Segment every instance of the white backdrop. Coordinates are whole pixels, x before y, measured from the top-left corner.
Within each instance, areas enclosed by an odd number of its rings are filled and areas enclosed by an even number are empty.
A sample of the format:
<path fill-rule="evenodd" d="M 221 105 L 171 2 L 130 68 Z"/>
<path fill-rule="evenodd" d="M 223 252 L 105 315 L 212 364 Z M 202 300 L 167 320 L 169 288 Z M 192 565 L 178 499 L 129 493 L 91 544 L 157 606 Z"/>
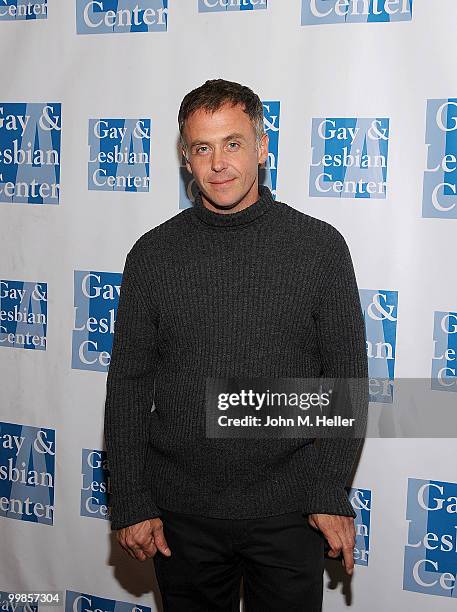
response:
<path fill-rule="evenodd" d="M 140 235 L 188 206 L 177 150 L 177 112 L 183 95 L 209 78 L 225 78 L 249 85 L 263 100 L 272 149 L 267 178 L 278 199 L 333 224 L 344 234 L 352 253 L 366 319 L 368 339 L 377 349 L 369 352 L 372 376 L 436 378 L 428 403 L 433 411 L 435 398 L 457 399 L 457 287 L 455 270 L 457 235 L 455 106 L 457 94 L 457 4 L 452 0 L 377 0 L 269 0 L 251 10 L 222 6 L 201 0 L 129 1 L 50 0 L 35 3 L 39 19 L 17 19 L 11 0 L 1 0 L 0 7 L 1 92 L 0 109 L 0 188 L 1 242 L 0 345 L 1 391 L 0 460 L 1 596 L 23 590 L 62 590 L 68 610 L 159 608 L 152 560 L 142 564 L 129 558 L 114 541 L 105 512 L 107 471 L 103 463 L 103 415 L 107 362 L 113 335 L 98 324 L 115 313 L 116 297 L 126 253 Z M 455 439 L 371 439 L 367 439 L 352 486 L 351 499 L 358 513 L 357 565 L 350 581 L 336 561 L 327 562 L 323 610 L 439 610 L 454 610 L 457 596 L 457 464 Z M 122 145 L 151 153 L 146 162 L 118 167 L 92 161 L 97 152 L 114 150 L 115 141 L 95 138 L 93 126 L 128 127 Z M 146 191 L 94 187 L 94 167 L 116 176 L 131 173 L 151 179 Z M 146 9 L 135 14 L 154 22 L 150 31 L 109 29 L 110 10 L 136 8 Z M 338 192 L 336 181 L 352 177 L 385 181 L 381 192 L 365 198 Z M 58 185 L 59 199 L 14 197 L 15 187 L 34 181 Z M 371 156 L 367 168 L 337 162 L 345 143 L 351 153 L 383 153 L 381 168 Z M 58 152 L 49 165 L 13 159 L 16 148 Z M 96 284 L 115 288 L 106 301 L 96 295 Z M 438 372 L 444 368 L 452 386 L 437 388 Z M 21 323 L 18 312 L 41 315 L 41 321 Z M 317 190 L 315 177 L 327 172 L 326 191 Z M 22 337 L 28 330 L 42 346 L 24 345 Z M 84 294 L 83 279 L 92 271 L 91 297 Z M 139 120 L 142 129 L 139 140 L 132 131 Z M 94 350 L 84 354 L 85 340 Z M 28 470 L 23 483 L 18 469 Z M 18 118 L 30 115 L 25 127 Z"/>

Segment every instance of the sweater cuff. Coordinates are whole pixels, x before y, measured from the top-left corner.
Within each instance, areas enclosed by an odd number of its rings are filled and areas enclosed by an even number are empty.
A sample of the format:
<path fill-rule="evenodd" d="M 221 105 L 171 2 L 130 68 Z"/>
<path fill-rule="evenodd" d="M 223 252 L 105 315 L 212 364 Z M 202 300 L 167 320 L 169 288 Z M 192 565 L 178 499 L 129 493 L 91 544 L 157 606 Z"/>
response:
<path fill-rule="evenodd" d="M 111 523 L 111 530 L 117 530 L 150 519 L 160 517 L 162 514 L 152 499 L 151 491 L 146 490 L 133 492 L 127 497 L 120 498 L 115 495 L 111 495 L 110 504 L 111 502 L 111 513 L 110 517 Z"/>
<path fill-rule="evenodd" d="M 350 516 L 355 519 L 357 516 L 349 500 L 347 491 L 345 487 L 339 484 L 332 484 L 327 481 L 316 481 L 312 489 L 308 492 L 305 503 L 304 512 L 307 514 L 324 514 Z"/>

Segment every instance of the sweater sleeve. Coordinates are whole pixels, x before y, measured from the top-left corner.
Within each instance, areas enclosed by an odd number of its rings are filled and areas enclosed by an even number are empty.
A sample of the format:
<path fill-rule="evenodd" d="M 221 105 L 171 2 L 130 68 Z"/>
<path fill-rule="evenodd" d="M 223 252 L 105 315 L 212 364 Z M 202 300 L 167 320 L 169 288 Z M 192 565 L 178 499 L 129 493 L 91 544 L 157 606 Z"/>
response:
<path fill-rule="evenodd" d="M 138 281 L 137 260 L 132 249 L 126 256 L 114 329 L 113 343 L 106 384 L 104 432 L 111 483 L 111 529 L 115 530 L 161 515 L 151 496 L 151 491 L 147 484 L 150 478 L 146 471 L 146 462 L 151 412 L 153 402 L 154 382 L 158 359 L 156 343 L 157 333 L 157 313 L 155 308 L 145 296 Z"/>
<path fill-rule="evenodd" d="M 325 378 L 348 380 L 348 387 L 351 391 L 352 410 L 358 424 L 357 430 L 365 435 L 369 401 L 368 386 L 368 362 L 366 350 L 366 334 L 363 314 L 353 265 L 348 246 L 342 235 L 336 229 L 331 246 L 331 262 L 327 271 L 323 296 L 314 315 L 322 365 L 321 375 Z M 363 438 L 327 438 L 317 439 L 318 457 L 315 481 L 306 513 L 321 513 L 357 517 L 349 501 L 345 487 L 350 476 Z"/>

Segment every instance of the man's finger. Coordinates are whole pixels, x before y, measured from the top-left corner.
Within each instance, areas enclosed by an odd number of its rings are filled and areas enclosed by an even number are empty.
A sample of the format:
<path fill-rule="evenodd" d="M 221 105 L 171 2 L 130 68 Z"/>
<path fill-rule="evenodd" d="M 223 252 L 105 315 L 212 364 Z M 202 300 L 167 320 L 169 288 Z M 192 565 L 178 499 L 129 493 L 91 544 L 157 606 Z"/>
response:
<path fill-rule="evenodd" d="M 136 544 L 128 549 L 134 556 L 135 559 L 144 560 L 153 556 L 154 556 L 157 550 L 152 537 L 151 540 L 146 544 L 140 543 L 142 544 Z"/>
<path fill-rule="evenodd" d="M 163 524 L 153 529 L 154 541 L 155 545 L 160 552 L 167 556 L 171 556 L 171 551 L 167 543 L 164 535 Z"/>
<path fill-rule="evenodd" d="M 135 537 L 130 534 L 125 538 L 125 543 L 127 551 L 132 554 L 134 559 L 143 560 L 146 558 L 144 554 L 144 548 L 145 544 L 143 540 L 139 540 Z"/>
<path fill-rule="evenodd" d="M 122 547 L 129 555 L 131 557 L 134 559 L 136 559 L 136 557 L 133 550 L 130 549 L 127 545 L 123 545 L 121 544 Z"/>
<path fill-rule="evenodd" d="M 149 558 L 155 554 L 157 549 L 152 541 L 152 545 L 150 542 L 147 546 L 142 544 L 140 545 L 137 544 L 129 548 L 128 551 L 134 558 L 138 560 L 143 561 Z"/>
<path fill-rule="evenodd" d="M 148 542 L 141 546 L 142 549 L 148 558 L 155 555 L 157 551 L 157 546 L 156 548 L 155 540 L 153 535 L 152 534 Z"/>
<path fill-rule="evenodd" d="M 354 547 L 348 544 L 349 545 L 343 546 L 343 564 L 346 571 L 349 575 L 352 575 L 354 568 Z"/>
<path fill-rule="evenodd" d="M 330 549 L 327 554 L 332 557 L 338 557 L 342 550 L 343 544 L 340 538 L 336 532 L 333 533 L 327 537 L 327 541 L 330 547 Z"/>
<path fill-rule="evenodd" d="M 126 542 L 125 533 L 123 529 L 117 532 L 117 539 L 120 545 L 132 558 L 136 558 L 133 552 L 127 544 Z"/>
<path fill-rule="evenodd" d="M 141 548 L 134 548 L 133 551 L 136 559 L 142 561 L 146 560 L 147 557 Z"/>
<path fill-rule="evenodd" d="M 327 555 L 335 558 L 339 556 L 341 552 L 341 548 L 338 547 L 336 548 L 331 547 L 328 552 Z"/>

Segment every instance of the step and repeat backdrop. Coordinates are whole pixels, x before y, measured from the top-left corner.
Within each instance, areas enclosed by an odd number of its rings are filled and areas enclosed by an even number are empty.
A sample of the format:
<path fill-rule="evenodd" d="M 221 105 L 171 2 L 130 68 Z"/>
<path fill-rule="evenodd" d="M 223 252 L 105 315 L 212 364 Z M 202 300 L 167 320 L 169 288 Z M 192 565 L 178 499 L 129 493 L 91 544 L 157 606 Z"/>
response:
<path fill-rule="evenodd" d="M 33 610 L 57 602 L 71 612 L 161 610 L 152 561 L 136 562 L 119 547 L 110 528 L 110 476 L 102 439 L 105 389 L 125 255 L 139 236 L 192 204 L 195 188 L 178 148 L 177 113 L 184 94 L 211 78 L 228 78 L 250 86 L 262 98 L 271 151 L 260 181 L 270 186 L 276 199 L 333 224 L 346 238 L 353 257 L 366 324 L 370 374 L 376 382 L 371 388 L 370 414 L 376 415 L 376 433 L 367 439 L 348 493 L 357 515 L 354 577 L 345 577 L 339 561 L 326 562 L 324 610 L 455 611 L 457 600 L 457 468 L 456 429 L 414 433 L 395 423 L 395 389 L 403 380 L 421 380 L 426 414 L 438 423 L 442 404 L 457 406 L 457 2 L 448 0 L 0 0 L 1 93 L 0 98 L 0 353 L 1 383 L 0 464 L 0 599 L 4 610 Z M 31 602 L 24 590 L 43 593 Z"/>

